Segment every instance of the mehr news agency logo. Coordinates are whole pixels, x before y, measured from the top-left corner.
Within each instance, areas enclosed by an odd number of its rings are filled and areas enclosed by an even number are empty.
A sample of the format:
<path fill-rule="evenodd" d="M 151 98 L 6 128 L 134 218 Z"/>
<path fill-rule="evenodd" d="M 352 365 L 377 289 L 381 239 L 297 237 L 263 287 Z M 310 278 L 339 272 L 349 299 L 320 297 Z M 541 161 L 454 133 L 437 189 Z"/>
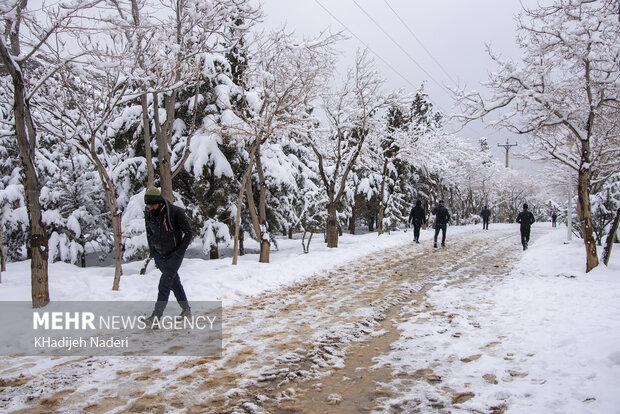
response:
<path fill-rule="evenodd" d="M 100 315 L 96 316 L 94 312 L 84 312 L 80 311 L 72 312 L 42 312 L 34 311 L 32 325 L 34 331 L 76 331 L 80 332 L 85 331 L 95 332 L 100 331 L 120 331 L 165 330 L 171 331 L 186 330 L 213 331 L 217 316 L 202 315 L 196 316 L 192 315 L 183 317 L 166 315 L 154 319 L 152 323 L 146 321 L 146 316 L 142 315 L 133 316 L 127 315 Z M 129 348 L 129 336 L 125 338 L 93 336 L 87 338 L 66 336 L 55 338 L 48 336 L 34 336 L 34 348 L 63 348 L 67 350 L 74 348 Z"/>

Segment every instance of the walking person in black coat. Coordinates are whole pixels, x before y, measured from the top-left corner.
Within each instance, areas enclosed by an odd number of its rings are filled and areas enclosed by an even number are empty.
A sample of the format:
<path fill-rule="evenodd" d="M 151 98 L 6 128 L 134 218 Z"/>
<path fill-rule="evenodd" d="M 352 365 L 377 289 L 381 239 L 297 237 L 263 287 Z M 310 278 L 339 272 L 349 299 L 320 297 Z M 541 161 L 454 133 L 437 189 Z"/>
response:
<path fill-rule="evenodd" d="M 442 233 L 442 247 L 445 247 L 446 232 L 447 228 L 447 224 L 450 220 L 450 215 L 448 210 L 444 206 L 443 200 L 440 200 L 438 204 L 431 213 L 435 216 L 435 227 L 434 244 L 434 248 L 437 248 L 437 240 L 440 229 Z"/>
<path fill-rule="evenodd" d="M 192 232 L 189 221 L 183 208 L 174 205 L 161 196 L 161 191 L 152 185 L 145 191 L 145 220 L 147 239 L 151 256 L 154 260 L 157 268 L 162 272 L 159 283 L 157 301 L 152 315 L 146 320 L 150 327 L 157 320 L 161 318 L 168 301 L 171 290 L 182 309 L 181 317 L 191 317 L 191 310 L 185 292 L 178 273 L 186 251 L 192 239 Z"/>
<path fill-rule="evenodd" d="M 530 234 L 531 226 L 535 221 L 533 214 L 527 209 L 529 208 L 528 204 L 523 204 L 523 210 L 517 215 L 516 222 L 520 224 L 521 240 L 523 246 L 523 250 L 527 249 L 530 238 Z"/>
<path fill-rule="evenodd" d="M 419 243 L 420 229 L 422 225 L 426 223 L 426 213 L 424 209 L 420 200 L 417 200 L 415 206 L 411 210 L 408 221 L 409 225 L 413 224 L 414 230 L 414 242 Z"/>
<path fill-rule="evenodd" d="M 480 214 L 483 220 L 483 229 L 484 229 L 488 230 L 488 226 L 491 213 L 491 212 L 486 205 L 485 205 L 483 209 Z"/>

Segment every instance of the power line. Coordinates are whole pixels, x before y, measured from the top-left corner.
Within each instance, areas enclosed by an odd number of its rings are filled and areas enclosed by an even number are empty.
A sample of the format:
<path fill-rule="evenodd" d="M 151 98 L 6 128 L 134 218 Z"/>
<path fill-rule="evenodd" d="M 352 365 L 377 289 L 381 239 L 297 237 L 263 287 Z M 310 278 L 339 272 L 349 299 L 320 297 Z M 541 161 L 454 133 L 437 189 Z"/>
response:
<path fill-rule="evenodd" d="M 317 4 L 337 22 L 343 27 L 373 54 L 402 79 L 416 90 L 419 86 L 414 85 L 411 81 L 392 66 L 389 62 L 376 52 L 365 42 L 358 36 L 345 24 L 338 18 L 318 0 L 314 0 Z M 442 113 L 447 115 L 449 112 L 435 102 L 432 101 L 428 95 L 428 98 L 435 107 L 439 109 Z M 481 137 L 488 135 L 480 132 L 471 125 L 469 127 Z M 451 98 L 453 97 L 446 88 L 433 79 Z M 375 22 L 385 34 L 395 42 L 389 34 L 388 34 Z M 413 60 L 409 55 L 398 43 L 397 45 L 402 50 Z M 366 15 L 374 21 L 366 12 L 362 9 Z M 429 74 L 424 69 L 420 67 L 424 73 Z M 414 59 L 414 63 L 419 65 Z M 356 2 L 357 6 L 361 8 Z"/>
<path fill-rule="evenodd" d="M 394 9 L 387 0 L 383 0 L 386 4 L 394 14 L 405 27 L 409 32 L 412 36 L 427 53 L 439 67 L 448 78 L 456 85 L 459 85 L 445 69 L 441 64 L 425 46 L 422 41 L 418 38 L 409 26 Z"/>
<path fill-rule="evenodd" d="M 377 53 L 366 43 L 359 37 L 346 25 L 332 13 L 318 0 L 313 0 L 322 8 L 336 21 L 342 26 L 354 37 L 363 45 L 389 68 L 407 83 L 412 86 L 414 90 L 419 88 L 419 86 L 414 85 L 408 78 L 403 75 L 381 56 Z M 444 113 L 447 114 L 448 112 L 438 105 L 434 105 Z"/>
<path fill-rule="evenodd" d="M 452 98 L 452 93 L 443 85 L 439 82 L 427 71 L 402 47 L 378 22 L 363 8 L 359 4 L 356 0 L 352 0 L 355 5 L 385 34 L 409 59 L 433 81 L 446 93 Z"/>
<path fill-rule="evenodd" d="M 452 78 L 452 77 L 443 66 L 424 45 L 421 40 L 417 37 L 413 31 L 389 3 L 387 0 L 383 0 L 386 4 L 403 25 L 406 27 L 409 32 L 439 67 L 443 72 L 453 83 L 457 88 L 459 83 Z M 403 48 L 389 35 L 386 32 L 357 2 L 356 0 L 352 0 L 360 10 L 362 10 L 391 40 L 413 60 L 411 56 L 403 50 Z M 496 133 L 487 134 L 483 133 L 476 128 L 470 125 L 470 128 L 481 137 L 487 135 L 492 135 Z M 442 85 L 435 81 L 445 91 L 447 90 L 444 85 Z M 429 74 L 423 68 L 424 73 Z M 451 93 L 448 89 L 450 97 L 452 97 Z M 413 61 L 419 66 L 420 66 L 415 60 Z"/>

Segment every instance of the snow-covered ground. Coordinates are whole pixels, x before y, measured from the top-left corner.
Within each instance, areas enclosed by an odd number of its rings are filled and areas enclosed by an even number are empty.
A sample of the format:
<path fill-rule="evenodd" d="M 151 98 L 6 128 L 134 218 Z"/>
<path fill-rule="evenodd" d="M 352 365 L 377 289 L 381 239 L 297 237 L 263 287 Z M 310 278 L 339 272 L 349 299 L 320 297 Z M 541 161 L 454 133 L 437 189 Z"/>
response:
<path fill-rule="evenodd" d="M 600 265 L 589 274 L 585 274 L 585 255 L 582 239 L 565 244 L 566 229 L 558 229 L 537 237 L 537 231 L 548 223 L 535 224 L 533 242 L 513 271 L 498 282 L 497 277 L 480 276 L 460 285 L 447 287 L 448 280 L 430 290 L 428 298 L 433 312 L 413 312 L 399 327 L 403 331 L 392 352 L 377 359 L 379 365 L 387 363 L 397 372 L 413 372 L 435 366 L 433 374 L 442 378 L 441 388 L 458 391 L 462 412 L 488 412 L 489 407 L 508 408 L 510 413 L 620 413 L 620 271 L 620 253 L 617 245 L 609 267 Z M 408 401 L 420 400 L 420 394 L 437 401 L 437 389 L 430 383 L 418 382 L 409 394 L 392 402 L 401 405 Z"/>
<path fill-rule="evenodd" d="M 189 300 L 222 300 L 224 307 L 232 301 L 241 300 L 248 295 L 255 295 L 283 285 L 299 281 L 314 274 L 367 255 L 371 252 L 400 245 L 412 239 L 412 229 L 396 231 L 379 237 L 375 233 L 356 235 L 345 234 L 339 238 L 339 248 L 328 250 L 321 234 L 314 234 L 309 253 L 304 255 L 300 239 L 278 239 L 278 251 L 271 251 L 269 264 L 258 263 L 258 254 L 248 254 L 240 257 L 236 266 L 231 265 L 231 258 L 212 260 L 185 258 L 179 273 Z M 135 262 L 124 264 L 119 291 L 112 291 L 112 286 L 114 271 L 113 267 L 94 267 L 83 268 L 60 262 L 49 264 L 49 286 L 51 301 L 97 301 L 118 300 L 147 301 L 156 299 L 160 273 L 151 260 L 146 275 L 138 274 L 144 262 Z M 30 285 L 30 261 L 7 264 L 7 271 L 2 273 L 2 282 L 0 286 L 0 300 L 27 301 L 31 300 Z M 472 226 L 452 227 L 448 230 L 448 243 L 450 235 L 471 231 Z M 257 250 L 258 246 L 254 240 L 245 240 L 246 250 Z M 422 230 L 421 240 L 432 240 L 433 230 Z M 189 249 L 200 249 L 199 241 Z"/>
<path fill-rule="evenodd" d="M 550 230 L 550 223 L 537 223 L 533 230 L 533 240 L 528 251 L 519 254 L 520 260 L 509 274 L 502 276 L 480 275 L 453 286 L 448 279 L 427 292 L 432 312 L 417 311 L 413 302 L 401 316 L 402 334 L 391 351 L 375 359 L 378 366 L 388 364 L 396 371 L 412 372 L 433 365 L 434 374 L 442 378 L 442 386 L 462 393 L 455 409 L 488 411 L 489 407 L 505 405 L 511 413 L 543 412 L 548 413 L 620 413 L 620 307 L 620 251 L 616 245 L 609 268 L 602 265 L 589 274 L 584 274 L 585 256 L 581 239 L 564 244 L 565 228 Z M 379 237 L 374 234 L 341 237 L 339 249 L 327 249 L 319 236 L 314 239 L 309 254 L 303 254 L 300 240 L 279 240 L 279 251 L 272 252 L 270 264 L 258 264 L 256 254 L 242 256 L 238 266 L 231 266 L 229 257 L 218 260 L 186 259 L 179 273 L 191 300 L 223 300 L 224 306 L 241 305 L 260 293 L 294 283 L 331 268 L 362 258 L 378 250 L 410 243 L 412 236 L 410 229 Z M 142 262 L 125 264 L 120 291 L 111 291 L 113 271 L 111 267 L 91 267 L 84 269 L 61 263 L 50 264 L 50 292 L 52 300 L 155 300 L 159 272 L 151 266 L 145 277 L 138 274 Z M 0 300 L 30 300 L 29 262 L 9 263 L 0 285 Z M 401 395 L 390 402 L 401 406 L 419 397 L 421 391 L 429 396 L 438 390 L 433 384 L 417 381 L 409 394 L 403 384 L 393 383 Z M 466 236 L 482 231 L 478 225 L 448 228 L 448 247 L 452 235 Z M 489 233 L 498 232 L 498 236 L 513 231 L 518 234 L 518 226 L 492 224 Z M 428 247 L 432 238 L 432 230 L 422 231 L 422 247 Z M 35 371 L 44 370 L 47 358 L 39 358 Z M 3 361 L 3 366 L 11 365 L 11 359 Z M 123 359 L 114 359 L 117 366 Z"/>

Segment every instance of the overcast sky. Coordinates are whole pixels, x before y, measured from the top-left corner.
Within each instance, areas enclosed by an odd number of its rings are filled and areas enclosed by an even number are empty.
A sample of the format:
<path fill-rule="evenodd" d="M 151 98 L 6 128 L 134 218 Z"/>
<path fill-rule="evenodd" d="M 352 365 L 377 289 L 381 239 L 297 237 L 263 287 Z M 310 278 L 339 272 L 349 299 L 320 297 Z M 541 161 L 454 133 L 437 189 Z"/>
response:
<path fill-rule="evenodd" d="M 458 84 L 468 89 L 485 90 L 480 84 L 488 78 L 488 72 L 496 69 L 485 50 L 485 43 L 490 43 L 493 49 L 507 56 L 519 59 L 520 53 L 515 43 L 516 25 L 514 17 L 521 9 L 521 2 L 516 0 L 296 0 L 262 0 L 266 26 L 273 27 L 286 23 L 286 27 L 301 35 L 317 34 L 320 30 L 329 27 L 334 32 L 347 28 L 346 34 L 350 39 L 341 45 L 347 66 L 352 63 L 356 48 L 366 45 L 372 50 L 377 66 L 387 79 L 387 85 L 389 89 L 403 88 L 411 92 L 416 91 L 423 82 L 431 100 L 439 110 L 448 114 L 459 110 L 453 106 L 453 100 L 444 87 Z M 506 143 L 506 139 L 523 144 L 526 138 L 487 128 L 480 122 L 459 132 L 461 136 L 476 140 L 481 136 L 487 137 L 495 158 L 503 162 L 505 157 L 505 150 L 496 145 Z M 511 166 L 518 168 L 531 168 L 531 163 L 511 158 Z M 535 6 L 536 0 L 523 0 L 523 4 Z M 519 152 L 519 147 L 512 147 L 511 152 Z"/>

